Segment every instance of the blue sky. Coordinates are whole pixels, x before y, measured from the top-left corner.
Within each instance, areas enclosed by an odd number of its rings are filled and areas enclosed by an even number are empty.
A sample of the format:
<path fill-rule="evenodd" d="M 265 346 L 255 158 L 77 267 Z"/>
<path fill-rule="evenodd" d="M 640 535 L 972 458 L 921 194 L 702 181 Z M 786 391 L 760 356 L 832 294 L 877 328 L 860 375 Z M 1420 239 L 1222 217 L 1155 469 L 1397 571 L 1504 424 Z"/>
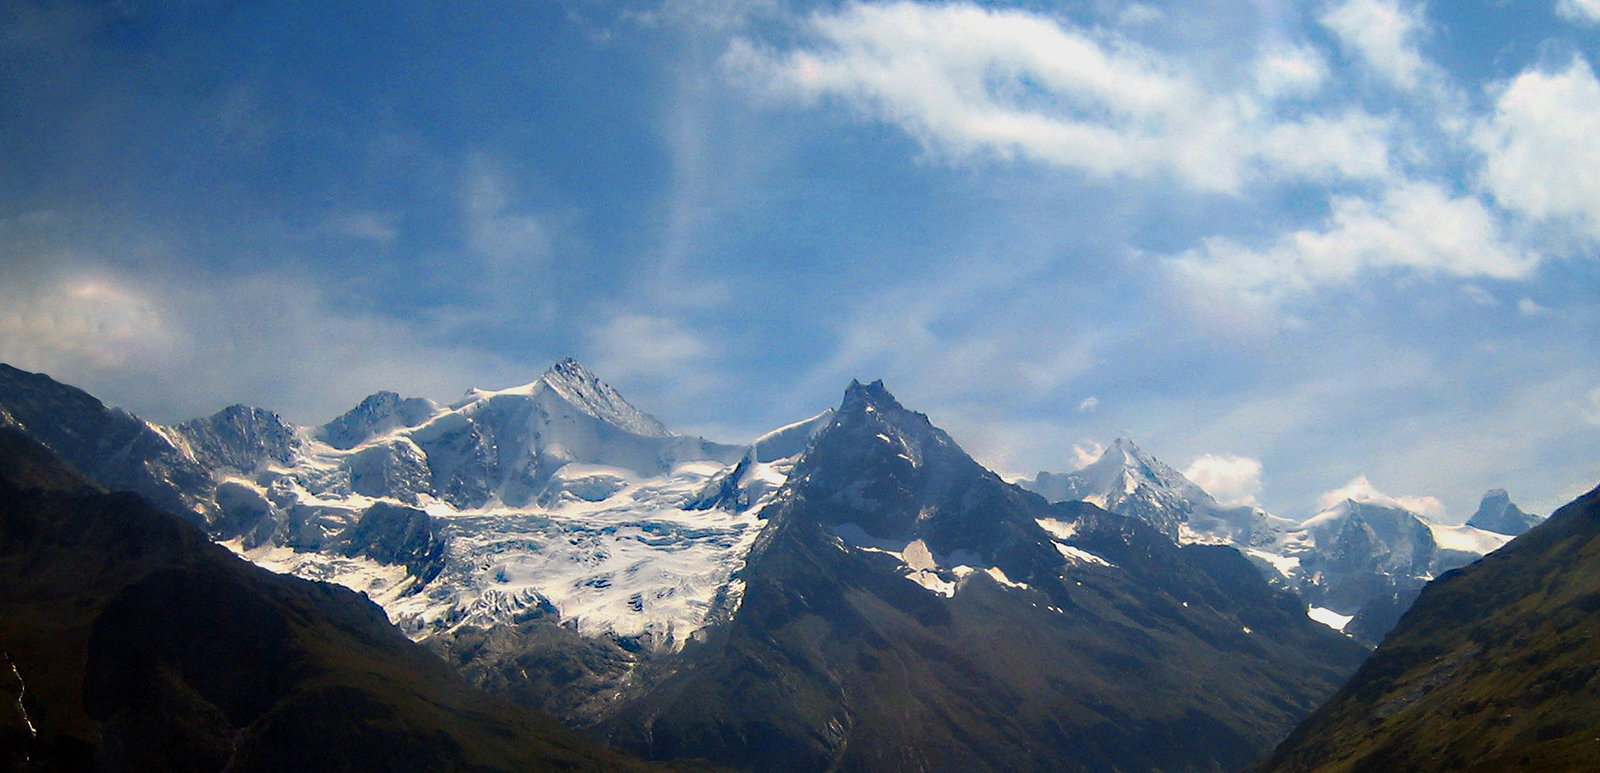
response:
<path fill-rule="evenodd" d="M 879 379 L 1004 475 L 1071 469 L 1098 445 L 1125 434 L 1227 498 L 1303 518 L 1331 496 L 1382 491 L 1453 521 L 1466 518 L 1489 486 L 1545 512 L 1595 484 L 1600 465 L 1600 1 L 1411 2 L 1406 0 L 947 3 L 682 0 L 425 3 L 17 2 L 0 12 L 0 361 L 50 374 L 155 421 L 177 422 L 241 401 L 320 424 L 380 388 L 449 401 L 469 388 L 522 384 L 571 354 L 676 430 L 734 442 L 834 405 L 850 378 Z"/>

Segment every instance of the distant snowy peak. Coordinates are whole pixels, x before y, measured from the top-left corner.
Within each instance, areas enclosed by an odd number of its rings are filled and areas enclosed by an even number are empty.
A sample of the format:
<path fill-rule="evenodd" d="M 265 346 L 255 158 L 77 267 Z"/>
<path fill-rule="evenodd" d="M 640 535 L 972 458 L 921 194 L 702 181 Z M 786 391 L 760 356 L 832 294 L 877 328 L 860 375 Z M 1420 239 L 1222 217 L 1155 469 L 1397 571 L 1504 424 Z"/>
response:
<path fill-rule="evenodd" d="M 210 469 L 227 469 L 247 473 L 269 465 L 288 465 L 293 462 L 301 447 L 302 442 L 297 429 L 272 412 L 243 405 L 233 405 L 211 416 L 182 423 L 175 428 L 183 443 L 196 460 Z"/>
<path fill-rule="evenodd" d="M 437 414 L 441 408 L 431 401 L 423 398 L 403 398 L 393 391 L 381 391 L 364 399 L 359 405 L 320 428 L 316 434 L 336 449 L 349 450 L 371 439 L 399 429 L 418 426 Z"/>
<path fill-rule="evenodd" d="M 1318 513 L 1284 536 L 1276 551 L 1291 563 L 1291 579 L 1307 603 L 1355 618 L 1345 632 L 1374 643 L 1390 629 L 1423 586 L 1445 572 L 1468 564 L 1504 545 L 1511 537 L 1469 525 L 1445 527 L 1392 501 L 1345 499 Z"/>
<path fill-rule="evenodd" d="M 532 391 L 539 388 L 549 389 L 577 409 L 633 434 L 650 437 L 666 437 L 673 434 L 659 421 L 630 404 L 619 393 L 574 359 L 566 358 L 555 364 L 534 383 L 517 391 Z"/>
<path fill-rule="evenodd" d="M 1507 492 L 1497 488 L 1486 492 L 1477 511 L 1467 522 L 1467 526 L 1514 537 L 1520 535 L 1544 520 L 1538 516 L 1524 512 L 1512 503 Z"/>
<path fill-rule="evenodd" d="M 1325 549 L 1337 545 L 1348 547 L 1351 540 L 1359 539 L 1371 548 L 1345 552 L 1354 557 L 1386 556 L 1390 562 L 1406 560 L 1411 556 L 1420 559 L 1413 574 L 1425 574 L 1436 546 L 1430 521 L 1421 515 L 1397 506 L 1375 502 L 1346 499 L 1326 509 L 1302 523 L 1298 531 L 1308 534 L 1317 546 Z"/>
<path fill-rule="evenodd" d="M 1063 474 L 1040 473 L 1033 481 L 1022 481 L 1022 485 L 1052 501 L 1089 501 L 1110 511 L 1144 520 L 1174 540 L 1181 540 L 1184 525 L 1195 512 L 1213 512 L 1221 509 L 1212 496 L 1176 470 L 1144 452 L 1129 438 L 1117 438 L 1094 462 L 1074 472 Z"/>
<path fill-rule="evenodd" d="M 1117 438 L 1098 460 L 1083 472 L 1099 477 L 1098 488 L 1108 494 L 1117 490 L 1119 482 L 1123 492 L 1128 493 L 1140 485 L 1173 492 L 1196 504 L 1214 505 L 1215 501 L 1209 494 L 1182 474 L 1154 457 L 1144 453 L 1130 438 Z"/>

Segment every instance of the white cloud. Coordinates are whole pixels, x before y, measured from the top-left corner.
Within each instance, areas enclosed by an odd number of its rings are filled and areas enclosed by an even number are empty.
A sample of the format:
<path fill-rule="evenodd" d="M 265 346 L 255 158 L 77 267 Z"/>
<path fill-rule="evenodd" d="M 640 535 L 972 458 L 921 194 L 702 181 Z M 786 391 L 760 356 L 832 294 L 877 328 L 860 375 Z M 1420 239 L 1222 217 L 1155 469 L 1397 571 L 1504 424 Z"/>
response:
<path fill-rule="evenodd" d="M 1075 444 L 1073 448 L 1074 461 L 1076 465 L 1075 469 L 1082 469 L 1095 462 L 1105 453 L 1106 447 L 1098 442 L 1091 441 L 1080 444 Z"/>
<path fill-rule="evenodd" d="M 1308 46 L 1279 44 L 1267 47 L 1257 61 L 1255 69 L 1255 77 L 1258 90 L 1268 97 L 1295 96 L 1307 96 L 1319 90 L 1329 75 L 1327 62 L 1317 50 Z"/>
<path fill-rule="evenodd" d="M 1077 170 L 1100 177 L 1170 175 L 1199 190 L 1237 192 L 1247 179 L 1339 175 L 1365 178 L 1386 173 L 1388 154 L 1380 122 L 1354 114 L 1339 118 L 1306 117 L 1280 126 L 1270 102 L 1278 97 L 1313 92 L 1326 76 L 1326 66 L 1311 48 L 1274 45 L 1265 48 L 1251 90 L 1235 93 L 1208 89 L 1191 74 L 1198 68 L 1105 31 L 1079 28 L 1042 15 L 963 4 L 931 5 L 899 2 L 851 5 L 833 15 L 813 15 L 808 28 L 820 42 L 813 48 L 776 52 L 736 39 L 723 64 L 759 90 L 806 103 L 834 99 L 873 119 L 895 124 L 917 139 L 930 154 L 959 162 L 980 159 L 1023 160 Z M 1287 153 L 1295 143 L 1316 143 Z"/>
<path fill-rule="evenodd" d="M 1553 73 L 1534 70 L 1524 73 L 1499 89 L 1493 115 L 1481 123 L 1472 135 L 1472 144 L 1485 156 L 1481 181 L 1500 204 L 1538 220 L 1571 219 L 1593 239 L 1600 239 L 1600 84 L 1588 62 L 1576 56 L 1565 70 Z"/>
<path fill-rule="evenodd" d="M 1346 500 L 1395 507 L 1400 507 L 1427 517 L 1436 522 L 1442 522 L 1446 514 L 1446 508 L 1440 500 L 1432 496 L 1411 496 L 1393 497 L 1378 490 L 1363 474 L 1355 478 L 1342 487 L 1322 494 L 1319 498 L 1320 505 L 1324 510 Z"/>
<path fill-rule="evenodd" d="M 674 318 L 635 314 L 623 314 L 614 317 L 591 333 L 590 342 L 595 358 L 595 367 L 610 379 L 659 378 L 692 381 L 688 376 L 712 356 L 712 347 Z"/>
<path fill-rule="evenodd" d="M 372 212 L 362 212 L 331 218 L 326 225 L 330 232 L 343 236 L 382 243 L 392 243 L 400 234 L 394 215 Z"/>
<path fill-rule="evenodd" d="M 1332 6 L 1320 19 L 1323 25 L 1335 34 L 1344 45 L 1354 50 L 1373 69 L 1392 84 L 1406 91 L 1417 90 L 1432 70 L 1417 48 L 1418 39 L 1427 31 L 1420 4 L 1407 7 L 1391 0 L 1346 0 Z"/>
<path fill-rule="evenodd" d="M 1578 406 L 1578 413 L 1589 423 L 1600 427 L 1600 386 L 1597 386 L 1586 394 Z"/>
<path fill-rule="evenodd" d="M 1276 169 L 1310 180 L 1382 180 L 1391 176 L 1388 135 L 1393 129 L 1390 121 L 1363 113 L 1353 111 L 1336 118 L 1316 116 L 1297 121 L 1278 123 L 1267 128 L 1259 142 L 1257 152 Z"/>
<path fill-rule="evenodd" d="M 1519 311 L 1526 316 L 1541 316 L 1551 313 L 1548 308 L 1528 297 L 1523 297 L 1518 302 L 1517 306 Z"/>
<path fill-rule="evenodd" d="M 1564 18 L 1578 23 L 1591 24 L 1600 23 L 1600 0 L 1560 0 L 1557 4 L 1557 13 Z"/>
<path fill-rule="evenodd" d="M 1183 471 L 1184 475 L 1209 493 L 1221 504 L 1229 506 L 1247 505 L 1256 507 L 1262 490 L 1262 464 L 1258 460 L 1242 456 L 1207 454 L 1196 459 Z"/>
<path fill-rule="evenodd" d="M 1194 106 L 1201 96 L 1184 78 L 1169 72 L 1150 54 L 1130 47 L 1118 50 L 1046 18 L 1016 11 L 995 11 L 972 5 L 930 6 L 902 2 L 877 5 L 853 5 L 836 15 L 813 17 L 812 29 L 827 42 L 827 48 L 774 57 L 742 43 L 729 53 L 737 69 L 768 74 L 801 98 L 840 97 L 878 118 L 901 125 L 930 148 L 958 158 L 989 154 L 1003 158 L 1022 157 L 1102 174 L 1146 172 L 1171 160 L 1158 157 L 1174 149 L 1160 147 L 1159 135 L 1176 105 Z M 1199 179 L 1209 187 L 1229 180 Z M 1228 170 L 1203 176 L 1230 177 Z"/>
<path fill-rule="evenodd" d="M 779 5 L 773 0 L 663 0 L 656 10 L 646 11 L 624 10 L 621 17 L 641 26 L 653 27 L 668 23 L 675 24 L 699 31 L 723 31 L 742 28 L 753 19 L 776 13 Z"/>
<path fill-rule="evenodd" d="M 1117 23 L 1121 26 L 1140 26 L 1163 20 L 1166 15 L 1162 10 L 1151 5 L 1143 3 L 1132 3 L 1121 9 L 1117 17 Z"/>
<path fill-rule="evenodd" d="M 1466 284 L 1461 287 L 1461 291 L 1473 302 L 1477 305 L 1483 307 L 1494 307 L 1499 305 L 1500 301 L 1491 293 L 1487 290 L 1476 285 Z"/>
<path fill-rule="evenodd" d="M 1098 409 L 1100 402 L 1098 398 L 1094 396 L 1090 396 L 1079 402 L 1078 409 L 1078 413 L 1091 413 Z"/>
<path fill-rule="evenodd" d="M 1387 191 L 1379 202 L 1355 197 L 1336 198 L 1323 228 L 1289 233 L 1264 250 L 1254 250 L 1225 239 L 1208 239 L 1202 247 L 1172 260 L 1182 277 L 1207 284 L 1234 288 L 1248 295 L 1269 300 L 1331 284 L 1348 283 L 1368 270 L 1405 269 L 1446 276 L 1515 279 L 1527 276 L 1539 259 L 1505 240 L 1494 214 L 1474 197 L 1453 197 L 1437 185 L 1409 182 Z"/>
<path fill-rule="evenodd" d="M 41 371 L 151 420 L 170 423 L 197 417 L 238 402 L 286 412 L 291 422 L 325 422 L 380 388 L 438 399 L 450 399 L 478 379 L 480 384 L 504 385 L 532 379 L 538 368 L 475 350 L 438 345 L 427 333 L 428 320 L 416 314 L 401 319 L 339 310 L 316 279 L 282 267 L 270 273 L 227 278 L 195 270 L 177 273 L 150 266 L 137 274 L 67 265 L 32 288 L 13 285 L 0 289 L 0 360 L 26 370 Z"/>

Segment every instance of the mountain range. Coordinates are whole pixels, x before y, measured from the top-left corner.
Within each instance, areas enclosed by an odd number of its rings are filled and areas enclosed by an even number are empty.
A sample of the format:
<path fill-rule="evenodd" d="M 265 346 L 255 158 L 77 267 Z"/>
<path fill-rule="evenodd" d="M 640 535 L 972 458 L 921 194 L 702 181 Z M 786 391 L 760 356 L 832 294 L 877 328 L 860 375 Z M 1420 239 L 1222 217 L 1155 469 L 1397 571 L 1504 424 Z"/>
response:
<path fill-rule="evenodd" d="M 1018 483 L 1054 501 L 1088 501 L 1122 515 L 1145 521 L 1176 542 L 1232 545 L 1252 560 L 1271 582 L 1293 589 L 1306 602 L 1315 618 L 1368 644 L 1376 644 L 1429 581 L 1451 569 L 1471 563 L 1541 520 L 1519 510 L 1499 488 L 1486 494 L 1477 514 L 1464 526 L 1444 526 L 1389 499 L 1342 500 L 1304 520 L 1286 519 L 1249 505 L 1224 506 L 1181 473 L 1140 449 L 1131 439 L 1118 438 L 1095 461 L 1077 471 L 1063 474 L 1042 473 Z"/>
<path fill-rule="evenodd" d="M 1392 621 L 1427 580 L 1510 539 L 1477 527 L 1516 527 L 1536 520 L 1493 497 L 1470 527 L 1443 527 L 1385 503 L 1345 502 L 1299 524 L 1252 507 L 1224 507 L 1193 482 L 1121 439 L 1084 470 L 1010 484 L 976 462 L 925 416 L 902 407 L 880 383 L 850 385 L 840 405 L 737 446 L 674 434 L 572 360 L 563 360 L 527 386 L 469 393 L 449 406 L 382 391 L 320 428 L 293 427 L 271 412 L 239 405 L 171 428 L 150 424 L 47 377 L 0 366 L 0 423 L 16 426 L 104 487 L 129 489 L 182 516 L 236 553 L 272 570 L 342 584 L 380 604 L 391 622 L 478 686 L 643 756 L 662 760 L 697 758 L 748 770 L 1222 770 L 1250 764 L 1339 686 Z"/>

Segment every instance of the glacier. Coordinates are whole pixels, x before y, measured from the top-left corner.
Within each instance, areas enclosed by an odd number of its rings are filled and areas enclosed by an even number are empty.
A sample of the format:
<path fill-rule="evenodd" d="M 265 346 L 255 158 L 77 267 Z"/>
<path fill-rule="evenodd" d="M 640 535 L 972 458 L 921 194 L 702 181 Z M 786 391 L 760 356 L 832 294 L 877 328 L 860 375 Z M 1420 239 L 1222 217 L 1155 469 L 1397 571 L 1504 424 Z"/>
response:
<path fill-rule="evenodd" d="M 678 650 L 719 611 L 736 609 L 740 600 L 739 572 L 764 522 L 761 516 L 811 435 L 826 424 L 831 412 L 775 430 L 742 447 L 676 434 L 630 404 L 579 363 L 564 359 L 533 383 L 502 390 L 473 390 L 446 408 L 389 392 L 376 394 L 325 426 L 280 432 L 237 431 L 223 440 L 178 429 L 187 453 L 206 456 L 227 472 L 216 488 L 218 522 L 232 527 L 222 544 L 265 568 L 345 585 L 370 596 L 406 634 L 417 640 L 464 625 L 487 627 L 553 609 L 562 624 L 586 636 L 613 636 L 649 650 Z M 280 440 L 274 445 L 251 440 L 258 435 Z"/>

